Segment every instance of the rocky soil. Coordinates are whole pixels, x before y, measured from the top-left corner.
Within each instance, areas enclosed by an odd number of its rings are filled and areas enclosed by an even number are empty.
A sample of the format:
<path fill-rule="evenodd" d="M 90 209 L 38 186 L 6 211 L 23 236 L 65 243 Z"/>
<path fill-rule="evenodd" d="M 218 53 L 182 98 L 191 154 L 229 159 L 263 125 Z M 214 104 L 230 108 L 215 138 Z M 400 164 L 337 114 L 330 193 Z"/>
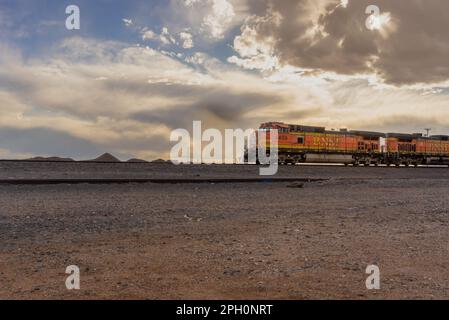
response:
<path fill-rule="evenodd" d="M 298 185 L 286 183 L 184 184 L 152 184 L 0 185 L 0 299 L 7 299 L 252 299 L 424 299 L 449 299 L 449 168 L 363 168 L 290 166 L 280 168 L 279 176 L 320 178 L 329 180 Z M 257 177 L 257 166 L 180 166 L 132 163 L 125 164 L 33 163 L 0 162 L 0 179 L 34 178 L 201 177 Z M 81 271 L 81 291 L 68 291 L 65 286 L 65 268 L 70 265 L 78 265 Z M 372 264 L 378 265 L 381 273 L 381 290 L 367 290 L 365 268 Z"/>

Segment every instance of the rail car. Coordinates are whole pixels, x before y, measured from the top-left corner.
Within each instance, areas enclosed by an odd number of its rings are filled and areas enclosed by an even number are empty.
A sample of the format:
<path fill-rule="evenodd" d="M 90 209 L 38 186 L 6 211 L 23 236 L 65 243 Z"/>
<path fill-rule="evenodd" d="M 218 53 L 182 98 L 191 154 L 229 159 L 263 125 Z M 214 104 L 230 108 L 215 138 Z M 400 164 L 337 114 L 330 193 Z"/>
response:
<path fill-rule="evenodd" d="M 357 166 L 362 165 L 368 166 L 384 164 L 389 166 L 393 165 L 398 166 L 402 165 L 409 166 L 428 165 L 432 164 L 439 165 L 449 165 L 449 136 L 440 135 L 427 137 L 419 133 L 412 134 L 394 133 L 386 133 L 344 129 L 338 130 L 327 130 L 323 127 L 285 124 L 281 122 L 269 122 L 261 125 L 260 130 L 267 131 L 267 137 L 264 148 L 270 150 L 269 129 L 278 129 L 278 147 L 279 163 L 283 164 L 310 163 L 338 163 Z"/>

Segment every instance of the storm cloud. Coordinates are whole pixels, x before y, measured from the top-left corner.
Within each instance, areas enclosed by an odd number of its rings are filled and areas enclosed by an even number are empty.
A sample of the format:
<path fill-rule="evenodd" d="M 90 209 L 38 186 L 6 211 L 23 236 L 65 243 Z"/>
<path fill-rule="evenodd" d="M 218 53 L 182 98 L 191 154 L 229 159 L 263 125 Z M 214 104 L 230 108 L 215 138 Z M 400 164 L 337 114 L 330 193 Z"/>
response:
<path fill-rule="evenodd" d="M 371 30 L 366 27 L 367 14 L 365 9 L 374 2 L 366 0 L 350 0 L 346 3 L 339 0 L 249 0 L 251 10 L 254 14 L 242 28 L 242 32 L 247 28 L 255 31 L 258 43 L 269 42 L 273 47 L 272 54 L 278 57 L 281 63 L 322 72 L 330 71 L 345 75 L 364 74 L 376 74 L 387 83 L 396 85 L 446 82 L 449 77 L 449 35 L 449 9 L 445 0 L 382 0 L 374 1 L 385 21 L 378 29 Z"/>

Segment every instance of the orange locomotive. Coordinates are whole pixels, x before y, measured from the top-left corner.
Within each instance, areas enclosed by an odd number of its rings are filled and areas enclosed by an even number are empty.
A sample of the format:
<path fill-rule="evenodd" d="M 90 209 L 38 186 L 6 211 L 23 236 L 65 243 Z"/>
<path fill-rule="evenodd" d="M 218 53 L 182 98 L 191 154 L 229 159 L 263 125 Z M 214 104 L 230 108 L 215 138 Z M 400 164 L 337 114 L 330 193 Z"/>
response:
<path fill-rule="evenodd" d="M 413 165 L 417 166 L 423 164 L 449 164 L 449 136 L 437 136 L 425 137 L 421 134 L 407 134 L 385 133 L 365 131 L 358 131 L 342 129 L 338 131 L 330 131 L 322 127 L 318 127 L 286 124 L 279 122 L 269 122 L 261 125 L 260 130 L 278 129 L 278 150 L 280 163 L 299 163 L 303 162 L 318 163 L 338 163 L 369 166 L 382 164 L 398 166 L 402 164 L 408 166 Z M 269 133 L 267 133 L 267 143 L 269 144 Z M 270 145 L 266 145 L 267 151 Z"/>

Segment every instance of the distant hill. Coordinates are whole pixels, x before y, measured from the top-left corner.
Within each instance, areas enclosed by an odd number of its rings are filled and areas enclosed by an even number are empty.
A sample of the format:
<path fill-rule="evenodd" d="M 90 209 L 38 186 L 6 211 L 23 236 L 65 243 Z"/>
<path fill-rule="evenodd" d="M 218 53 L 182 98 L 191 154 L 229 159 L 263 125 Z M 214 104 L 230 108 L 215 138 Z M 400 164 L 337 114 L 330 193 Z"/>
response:
<path fill-rule="evenodd" d="M 148 161 L 140 159 L 133 158 L 128 160 L 127 161 L 127 162 L 132 163 L 148 163 Z"/>
<path fill-rule="evenodd" d="M 87 161 L 94 162 L 121 162 L 120 160 L 109 153 L 104 153 L 104 154 L 96 158 L 91 160 L 87 160 Z"/>
<path fill-rule="evenodd" d="M 158 160 L 151 161 L 151 163 L 162 164 L 169 164 L 173 163 L 171 161 L 167 161 L 163 159 L 156 159 Z"/>
<path fill-rule="evenodd" d="M 57 156 L 49 157 L 44 157 L 38 156 L 28 159 L 24 159 L 23 161 L 50 162 L 75 162 L 76 160 L 69 158 L 55 157 Z M 97 162 L 116 163 L 123 162 L 117 158 L 109 153 L 105 153 L 94 159 L 87 160 L 83 160 L 80 162 Z M 150 163 L 148 161 L 141 159 L 136 158 L 132 158 L 126 161 L 128 163 Z M 161 159 L 155 160 L 150 162 L 156 164 L 172 164 L 172 162 L 167 160 Z"/>
<path fill-rule="evenodd" d="M 74 162 L 75 160 L 70 158 L 52 157 L 43 157 L 37 156 L 39 157 L 28 158 L 30 159 L 25 159 L 25 161 L 30 161 L 43 162 L 47 161 L 48 162 Z"/>

